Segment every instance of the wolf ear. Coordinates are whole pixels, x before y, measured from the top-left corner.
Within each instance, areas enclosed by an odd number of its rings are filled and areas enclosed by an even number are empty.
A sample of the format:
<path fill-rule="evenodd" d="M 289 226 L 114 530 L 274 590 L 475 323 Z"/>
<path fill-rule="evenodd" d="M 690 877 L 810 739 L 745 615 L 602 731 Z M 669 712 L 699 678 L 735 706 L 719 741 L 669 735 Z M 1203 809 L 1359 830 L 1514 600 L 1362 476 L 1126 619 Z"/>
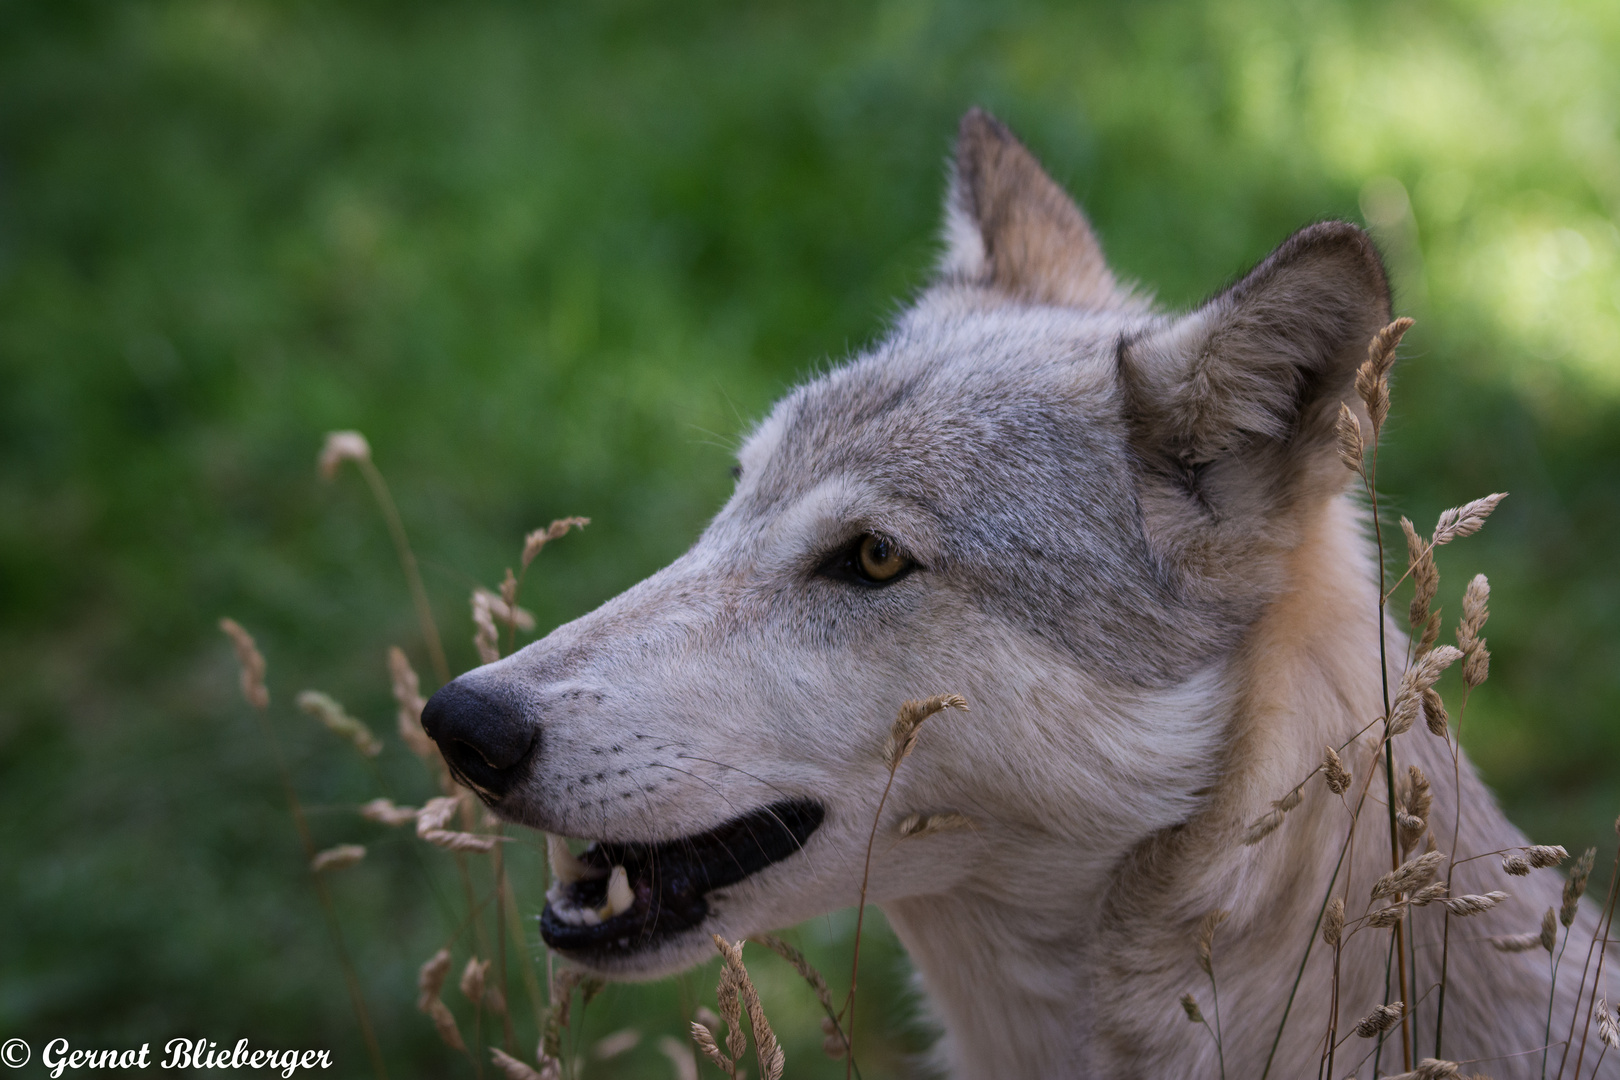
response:
<path fill-rule="evenodd" d="M 1216 525 L 1225 534 L 1275 531 L 1287 506 L 1339 492 L 1352 476 L 1336 455 L 1335 424 L 1341 401 L 1351 405 L 1366 431 L 1369 421 L 1352 390 L 1356 371 L 1377 331 L 1390 321 L 1391 300 L 1384 266 L 1367 233 L 1347 223 L 1329 222 L 1308 227 L 1290 237 L 1249 274 L 1193 312 L 1120 346 L 1119 366 L 1132 438 L 1145 471 L 1144 502 L 1150 533 Z M 1214 552 L 1207 535 L 1199 543 Z"/>
<path fill-rule="evenodd" d="M 1115 284 L 1099 244 L 1081 211 L 1007 128 L 987 112 L 974 107 L 960 121 L 952 179 L 946 205 L 946 250 L 941 269 L 944 276 L 988 286 L 1014 299 L 1034 303 L 1090 308 L 1114 307 L 1125 299 Z"/>

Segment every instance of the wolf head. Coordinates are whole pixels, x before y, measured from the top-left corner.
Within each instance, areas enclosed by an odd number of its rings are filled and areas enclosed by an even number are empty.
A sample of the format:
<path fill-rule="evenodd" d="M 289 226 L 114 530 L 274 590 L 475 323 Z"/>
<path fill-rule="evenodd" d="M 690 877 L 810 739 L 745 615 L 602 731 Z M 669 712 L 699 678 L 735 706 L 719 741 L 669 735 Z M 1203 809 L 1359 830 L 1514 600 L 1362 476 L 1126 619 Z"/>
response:
<path fill-rule="evenodd" d="M 977 109 L 963 118 L 946 212 L 946 250 L 937 279 L 877 347 L 788 394 L 745 441 L 734 494 L 689 551 L 662 571 L 519 653 L 461 676 L 434 695 L 423 719 L 455 773 L 506 819 L 595 844 L 578 858 L 553 841 L 554 883 L 541 924 L 547 942 L 585 964 L 622 976 L 656 976 L 708 957 L 710 932 L 738 938 L 854 904 L 869 865 L 868 897 L 879 904 L 967 890 L 1012 910 L 1078 894 L 1141 840 L 1188 819 L 1220 765 L 1233 653 L 1278 586 L 1278 570 L 1312 513 L 1342 491 L 1350 475 L 1335 458 L 1333 425 L 1370 338 L 1390 318 L 1387 278 L 1367 235 L 1342 222 L 1304 228 L 1240 280 L 1188 314 L 1160 314 L 1117 284 L 1083 215 L 1002 124 Z M 971 709 L 932 717 L 877 814 L 889 776 L 882 749 L 901 703 L 939 693 L 963 694 Z M 1061 851 L 1061 873 L 1031 866 Z"/>

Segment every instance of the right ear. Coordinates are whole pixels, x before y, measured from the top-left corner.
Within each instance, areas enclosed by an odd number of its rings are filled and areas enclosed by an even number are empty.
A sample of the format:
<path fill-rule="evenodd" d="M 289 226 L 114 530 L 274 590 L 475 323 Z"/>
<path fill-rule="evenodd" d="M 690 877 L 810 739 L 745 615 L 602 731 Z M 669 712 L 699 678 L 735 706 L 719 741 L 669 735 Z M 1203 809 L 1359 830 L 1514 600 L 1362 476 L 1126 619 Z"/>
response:
<path fill-rule="evenodd" d="M 1081 211 L 1007 128 L 987 112 L 974 107 L 961 120 L 946 210 L 946 249 L 941 268 L 943 276 L 982 285 L 1018 301 L 1093 309 L 1115 307 L 1128 302 L 1127 294 L 1118 289 L 1097 240 Z"/>

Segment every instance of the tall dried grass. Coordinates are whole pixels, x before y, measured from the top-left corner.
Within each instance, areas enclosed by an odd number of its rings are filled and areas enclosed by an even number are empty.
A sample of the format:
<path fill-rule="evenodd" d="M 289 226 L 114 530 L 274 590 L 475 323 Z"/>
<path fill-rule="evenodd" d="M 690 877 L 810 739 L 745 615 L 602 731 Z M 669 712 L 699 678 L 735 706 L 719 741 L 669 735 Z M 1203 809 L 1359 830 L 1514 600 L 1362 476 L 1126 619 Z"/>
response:
<path fill-rule="evenodd" d="M 1379 557 L 1378 625 L 1383 713 L 1336 746 L 1326 746 L 1320 763 L 1243 830 L 1242 844 L 1263 844 L 1308 796 L 1315 776 L 1344 810 L 1346 824 L 1337 862 L 1313 926 L 1301 934 L 1303 954 L 1259 1080 L 1267 1080 L 1315 944 L 1334 950 L 1319 1074 L 1337 1078 L 1337 1053 L 1351 1038 L 1372 1044 L 1355 1069 L 1371 1058 L 1376 1076 L 1386 1037 L 1399 1031 L 1401 1071 L 1393 1080 L 1433 1080 L 1461 1076 L 1463 1063 L 1445 1057 L 1444 1033 L 1452 922 L 1486 912 L 1508 897 L 1502 891 L 1453 895 L 1452 874 L 1463 863 L 1499 857 L 1504 875 L 1521 876 L 1558 866 L 1569 857 L 1563 846 L 1541 845 L 1465 855 L 1457 851 L 1462 807 L 1435 807 L 1430 781 L 1415 764 L 1397 777 L 1393 739 L 1419 725 L 1446 743 L 1460 790 L 1460 735 L 1471 695 L 1488 679 L 1490 654 L 1482 631 L 1489 615 L 1489 584 L 1482 574 L 1468 582 L 1453 645 L 1442 645 L 1435 548 L 1478 532 L 1505 495 L 1489 495 L 1443 512 L 1427 538 L 1401 518 L 1408 566 L 1389 583 L 1377 485 L 1378 442 L 1390 407 L 1389 377 L 1410 319 L 1398 319 L 1375 335 L 1355 382 L 1371 432 L 1348 406 L 1340 406 L 1336 428 L 1338 457 L 1359 479 L 1370 507 Z M 425 698 L 405 650 L 396 646 L 386 656 L 399 738 L 424 765 L 432 796 L 418 808 L 395 804 L 385 791 L 357 807 L 361 818 L 390 827 L 412 825 L 423 850 L 454 859 L 466 904 L 458 928 L 419 970 L 417 1004 L 447 1046 L 466 1055 L 481 1078 L 485 1048 L 495 1069 L 509 1080 L 562 1080 L 573 1075 L 582 1056 L 570 1045 L 575 998 L 582 1008 L 602 989 L 602 980 L 555 960 L 546 949 L 537 958 L 519 949 L 519 970 L 539 1041 L 528 1061 L 518 1051 L 508 1000 L 508 934 L 522 942 L 517 899 L 502 856 L 503 825 L 478 811 L 468 791 L 459 787 L 420 723 Z M 925 722 L 946 709 L 967 710 L 963 697 L 944 694 L 902 705 L 877 756 L 886 773 L 873 817 L 858 896 L 853 955 L 847 993 L 837 1008 L 825 977 L 796 948 L 772 934 L 751 939 L 788 963 L 809 986 L 823 1011 L 824 1050 L 858 1078 L 853 1029 L 861 940 L 874 844 L 897 772 L 917 746 Z M 220 621 L 238 656 L 243 696 L 262 722 L 376 1075 L 387 1073 L 324 877 L 361 861 L 365 847 L 345 843 L 317 852 L 271 721 L 266 662 L 248 632 L 229 618 Z M 743 944 L 714 937 L 722 959 L 714 1012 L 700 1005 L 689 1022 L 691 1041 L 705 1059 L 731 1078 L 743 1077 L 750 1029 L 761 1078 L 779 1080 L 786 1060 L 743 959 Z M 1581 1077 L 1589 1030 L 1598 1032 L 1597 1064 L 1620 1043 L 1620 1018 L 1598 990 L 1620 887 L 1620 873 L 1613 874 L 1598 926 L 1586 948 L 1576 1000 L 1562 1039 L 1553 1041 L 1556 993 L 1550 992 L 1542 1047 L 1544 1079 L 1558 1049 L 1556 1080 Z M 390 532 L 408 588 L 430 664 L 441 685 L 450 673 L 408 536 L 368 443 L 357 431 L 330 434 L 318 458 L 319 473 L 330 481 L 347 461 L 360 471 Z M 470 597 L 475 647 L 486 664 L 515 648 L 517 632 L 535 627 L 518 600 L 530 568 L 546 545 L 589 521 L 567 516 L 528 534 L 498 589 L 474 588 Z M 1390 869 L 1371 886 L 1364 915 L 1349 917 L 1350 882 L 1339 878 L 1358 837 L 1374 779 L 1382 779 Z M 1574 863 L 1559 910 L 1548 909 L 1539 928 L 1491 940 L 1502 951 L 1546 950 L 1554 992 L 1595 851 Z M 1217 910 L 1202 919 L 1192 941 L 1193 957 L 1208 983 L 1209 1017 L 1191 990 L 1180 998 L 1187 1019 L 1206 1028 L 1226 1078 L 1215 939 L 1228 912 Z M 1390 935 L 1384 1000 L 1358 1003 L 1344 1000 L 1340 963 L 1347 941 L 1364 932 Z M 370 761 L 382 746 L 379 736 L 327 694 L 304 690 L 297 705 Z M 1414 909 L 1436 904 L 1444 911 L 1438 982 L 1417 994 L 1416 945 L 1410 932 Z M 1412 581 L 1406 614 L 1411 633 L 1398 682 L 1391 688 L 1385 614 L 1396 590 Z M 898 826 L 897 839 L 974 826 L 961 813 L 910 814 Z M 1433 993 L 1433 1056 L 1419 1056 L 1411 1020 Z M 658 1043 L 679 1080 L 697 1075 L 691 1051 L 667 1037 Z M 1453 717 L 1436 686 L 1442 673 L 1461 662 L 1463 688 Z M 460 979 L 462 1021 L 442 996 L 456 951 L 467 954 Z M 635 1044 L 641 1035 L 632 1029 L 599 1044 L 595 1056 L 604 1060 Z M 1450 810 L 1450 845 L 1438 848 L 1434 820 Z M 574 859 L 561 837 L 549 837 L 553 866 Z M 501 1046 L 485 1045 L 484 1015 L 499 1021 Z M 1338 1021 L 1347 1007 L 1361 1016 L 1342 1036 Z"/>

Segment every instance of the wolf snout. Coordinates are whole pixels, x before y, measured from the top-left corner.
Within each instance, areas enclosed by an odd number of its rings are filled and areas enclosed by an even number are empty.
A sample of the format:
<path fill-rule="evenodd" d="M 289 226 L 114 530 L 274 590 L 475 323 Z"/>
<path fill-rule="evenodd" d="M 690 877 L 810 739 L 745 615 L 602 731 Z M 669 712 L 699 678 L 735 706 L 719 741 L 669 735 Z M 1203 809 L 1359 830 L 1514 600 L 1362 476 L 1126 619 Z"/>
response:
<path fill-rule="evenodd" d="M 529 723 L 515 704 L 456 679 L 440 689 L 428 700 L 422 715 L 423 728 L 436 743 L 455 775 L 489 801 L 505 796 L 526 774 L 540 741 L 538 725 Z"/>

